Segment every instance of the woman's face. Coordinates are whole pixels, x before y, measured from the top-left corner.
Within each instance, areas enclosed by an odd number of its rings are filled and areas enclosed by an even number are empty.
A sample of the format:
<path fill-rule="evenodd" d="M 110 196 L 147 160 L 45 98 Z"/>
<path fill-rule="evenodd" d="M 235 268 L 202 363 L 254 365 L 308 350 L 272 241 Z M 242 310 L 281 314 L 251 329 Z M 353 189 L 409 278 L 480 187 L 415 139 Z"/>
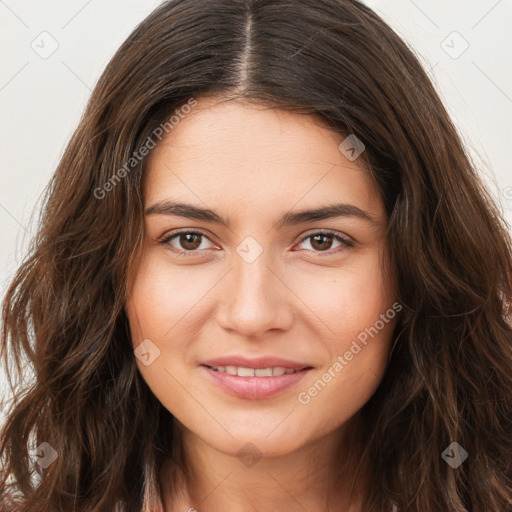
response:
<path fill-rule="evenodd" d="M 150 154 L 145 176 L 144 191 L 146 232 L 143 250 L 133 272 L 127 309 L 138 368 L 155 396 L 193 435 L 224 453 L 235 454 L 250 441 L 264 455 L 284 454 L 319 439 L 345 424 L 372 397 L 385 368 L 398 307 L 395 301 L 394 275 L 388 280 L 381 269 L 386 252 L 385 233 L 387 221 L 383 202 L 361 158 L 355 158 L 361 147 L 350 150 L 351 138 L 338 148 L 345 138 L 322 127 L 311 117 L 275 110 L 266 110 L 236 100 L 222 104 L 203 98 Z M 303 212 L 320 209 L 316 215 Z"/>

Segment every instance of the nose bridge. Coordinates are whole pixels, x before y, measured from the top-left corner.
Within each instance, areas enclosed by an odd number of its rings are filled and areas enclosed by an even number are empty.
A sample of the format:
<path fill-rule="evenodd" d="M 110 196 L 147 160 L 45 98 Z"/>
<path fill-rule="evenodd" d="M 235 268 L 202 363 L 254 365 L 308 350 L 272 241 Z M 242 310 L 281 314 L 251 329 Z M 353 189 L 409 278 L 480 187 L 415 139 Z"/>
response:
<path fill-rule="evenodd" d="M 226 284 L 224 304 L 221 317 L 221 321 L 224 327 L 234 329 L 238 331 L 245 336 L 254 336 L 263 331 L 274 328 L 284 328 L 291 315 L 286 313 L 289 309 L 289 305 L 282 291 L 283 285 L 271 268 L 272 264 L 269 251 L 263 251 L 262 247 L 255 244 L 253 240 L 246 240 L 237 247 L 237 253 L 233 258 L 232 270 Z"/>
<path fill-rule="evenodd" d="M 263 304 L 262 299 L 266 302 L 269 298 L 268 293 L 272 287 L 271 280 L 276 279 L 269 267 L 269 262 L 267 257 L 259 257 L 255 262 L 248 263 L 240 258 L 233 266 L 233 279 L 235 288 L 234 292 L 239 304 L 252 299 L 256 300 L 258 303 Z"/>
<path fill-rule="evenodd" d="M 250 295 L 254 293 L 259 294 L 269 287 L 269 281 L 273 277 L 269 267 L 272 263 L 271 258 L 271 251 L 266 247 L 264 248 L 256 239 L 251 236 L 247 236 L 236 248 L 236 254 L 233 255 L 233 262 L 234 280 L 236 281 L 237 293 L 242 293 L 242 297 L 246 294 Z"/>

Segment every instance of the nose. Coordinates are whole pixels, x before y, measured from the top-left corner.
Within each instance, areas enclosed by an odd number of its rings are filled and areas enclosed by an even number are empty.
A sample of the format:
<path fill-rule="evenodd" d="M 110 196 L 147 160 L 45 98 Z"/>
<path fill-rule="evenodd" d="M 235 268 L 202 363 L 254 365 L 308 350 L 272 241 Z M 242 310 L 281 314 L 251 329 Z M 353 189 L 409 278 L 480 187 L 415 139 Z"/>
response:
<path fill-rule="evenodd" d="M 264 253 L 255 261 L 248 263 L 236 255 L 231 270 L 224 280 L 224 284 L 219 292 L 223 298 L 218 311 L 218 323 L 223 329 L 236 333 L 243 338 L 255 340 L 260 339 L 265 336 L 268 331 L 289 329 L 293 321 L 293 294 L 285 282 L 284 278 Z"/>

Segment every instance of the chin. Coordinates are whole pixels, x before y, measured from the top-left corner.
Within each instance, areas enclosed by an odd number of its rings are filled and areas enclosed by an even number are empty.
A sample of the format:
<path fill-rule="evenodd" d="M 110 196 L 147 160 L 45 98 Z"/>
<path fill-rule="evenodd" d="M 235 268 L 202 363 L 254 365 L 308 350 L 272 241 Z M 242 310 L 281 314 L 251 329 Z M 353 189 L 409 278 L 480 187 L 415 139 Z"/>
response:
<path fill-rule="evenodd" d="M 233 428 L 229 429 L 229 435 L 226 431 L 220 438 L 217 434 L 212 436 L 211 430 L 204 438 L 200 433 L 196 434 L 205 442 L 217 450 L 228 455 L 240 457 L 251 456 L 255 458 L 266 457 L 276 457 L 288 454 L 298 449 L 312 440 L 306 436 L 303 427 L 301 430 L 300 435 L 294 436 L 289 427 L 283 424 L 274 423 L 271 425 L 267 425 L 263 428 Z"/>

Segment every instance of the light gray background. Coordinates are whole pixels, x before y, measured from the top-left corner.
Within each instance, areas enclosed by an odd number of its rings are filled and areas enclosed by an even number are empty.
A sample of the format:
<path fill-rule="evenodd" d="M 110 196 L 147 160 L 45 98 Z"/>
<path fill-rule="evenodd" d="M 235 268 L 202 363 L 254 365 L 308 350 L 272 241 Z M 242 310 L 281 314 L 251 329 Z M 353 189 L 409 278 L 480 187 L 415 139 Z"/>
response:
<path fill-rule="evenodd" d="M 1 160 L 0 183 L 0 294 L 4 293 L 8 282 L 21 261 L 37 223 L 37 215 L 31 216 L 44 188 L 48 182 L 79 119 L 92 89 L 111 56 L 136 25 L 161 2 L 151 0 L 0 0 L 0 49 L 2 65 L 0 71 L 0 150 Z M 512 158 L 510 149 L 512 141 L 512 64 L 510 55 L 512 18 L 512 0 L 366 0 L 367 4 L 376 10 L 414 49 L 436 86 L 488 186 L 501 205 L 508 221 L 512 224 Z M 0 393 L 6 388 L 5 377 L 0 373 Z"/>

